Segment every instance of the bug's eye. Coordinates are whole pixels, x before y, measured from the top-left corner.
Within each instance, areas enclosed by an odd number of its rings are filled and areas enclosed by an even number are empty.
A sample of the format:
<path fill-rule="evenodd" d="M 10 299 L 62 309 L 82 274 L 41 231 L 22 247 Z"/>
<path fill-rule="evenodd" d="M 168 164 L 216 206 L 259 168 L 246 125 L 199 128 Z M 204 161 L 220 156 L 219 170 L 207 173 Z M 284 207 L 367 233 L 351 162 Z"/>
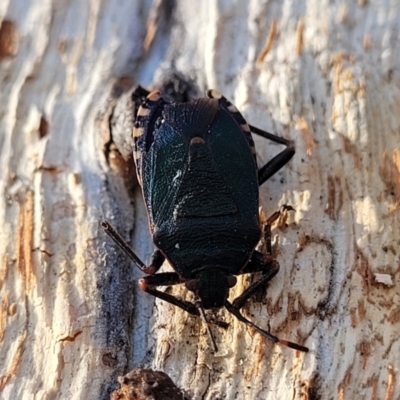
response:
<path fill-rule="evenodd" d="M 231 288 L 235 286 L 237 282 L 237 278 L 235 276 L 231 275 L 230 275 L 227 277 L 228 287 Z"/>
<path fill-rule="evenodd" d="M 196 279 L 193 279 L 186 281 L 185 286 L 186 284 L 187 289 L 191 291 L 195 291 L 197 289 L 198 285 L 197 283 L 198 283 Z"/>

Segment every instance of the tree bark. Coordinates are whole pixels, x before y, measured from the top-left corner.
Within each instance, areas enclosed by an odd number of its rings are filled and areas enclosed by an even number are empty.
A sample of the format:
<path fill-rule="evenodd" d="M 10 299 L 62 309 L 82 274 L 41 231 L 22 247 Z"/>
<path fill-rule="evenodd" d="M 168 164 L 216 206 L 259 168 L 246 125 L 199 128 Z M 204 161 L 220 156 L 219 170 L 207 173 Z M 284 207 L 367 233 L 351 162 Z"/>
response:
<path fill-rule="evenodd" d="M 400 212 L 400 56 L 397 44 L 400 30 L 400 6 L 395 2 L 366 2 L 335 3 L 326 0 L 250 2 L 127 1 L 51 2 L 16 0 L 4 6 L 0 35 L 1 122 L 0 127 L 0 188 L 4 201 L 0 206 L 0 278 L 0 399 L 108 399 L 117 382 L 116 377 L 139 365 L 162 370 L 193 399 L 399 399 L 400 392 L 398 355 L 400 351 L 400 259 L 399 252 Z M 134 279 L 141 276 L 102 231 L 100 222 L 107 218 L 132 244 L 133 248 L 146 262 L 153 248 L 148 232 L 146 215 L 130 157 L 132 112 L 128 94 L 137 83 L 149 88 L 163 84 L 178 73 L 195 92 L 214 87 L 232 101 L 251 124 L 294 141 L 297 153 L 289 164 L 261 187 L 260 205 L 267 217 L 286 203 L 296 209 L 273 226 L 274 250 L 281 269 L 262 298 L 249 301 L 243 311 L 247 318 L 275 335 L 310 347 L 309 353 L 302 353 L 271 343 L 221 309 L 219 316 L 231 325 L 225 330 L 212 326 L 220 351 L 213 355 L 201 320 L 138 290 Z M 281 147 L 256 137 L 256 148 L 260 165 L 273 157 Z M 250 277 L 240 277 L 230 296 L 234 298 L 250 284 Z M 184 287 L 173 287 L 170 292 L 183 297 L 189 296 Z"/>

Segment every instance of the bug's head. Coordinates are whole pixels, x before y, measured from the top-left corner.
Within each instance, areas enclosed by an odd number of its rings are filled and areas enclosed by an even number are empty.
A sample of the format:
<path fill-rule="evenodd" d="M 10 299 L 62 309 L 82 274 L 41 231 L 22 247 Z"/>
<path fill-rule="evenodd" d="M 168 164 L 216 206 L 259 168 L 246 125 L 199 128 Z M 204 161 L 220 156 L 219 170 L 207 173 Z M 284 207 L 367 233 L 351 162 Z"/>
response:
<path fill-rule="evenodd" d="M 219 308 L 224 306 L 229 294 L 229 289 L 236 284 L 236 277 L 232 275 L 228 275 L 223 271 L 219 269 L 212 269 L 208 270 L 204 270 L 197 275 L 195 279 L 192 279 L 186 282 L 187 288 L 195 293 L 196 296 L 201 300 L 201 304 L 204 309 Z"/>

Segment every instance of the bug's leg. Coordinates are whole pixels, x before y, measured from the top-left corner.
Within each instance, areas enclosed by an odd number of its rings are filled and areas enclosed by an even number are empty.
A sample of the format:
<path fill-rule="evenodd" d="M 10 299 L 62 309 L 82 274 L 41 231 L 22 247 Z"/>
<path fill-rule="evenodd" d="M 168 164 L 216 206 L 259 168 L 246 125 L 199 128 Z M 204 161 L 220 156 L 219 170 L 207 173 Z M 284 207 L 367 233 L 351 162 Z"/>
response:
<path fill-rule="evenodd" d="M 272 255 L 271 235 L 271 225 L 283 215 L 288 211 L 295 211 L 295 210 L 292 206 L 288 205 L 283 205 L 280 210 L 275 212 L 265 221 L 264 230 L 263 235 L 264 233 L 264 239 L 266 246 L 266 254 L 271 255 Z"/>
<path fill-rule="evenodd" d="M 243 307 L 247 300 L 258 292 L 265 288 L 268 282 L 278 273 L 279 269 L 279 263 L 275 260 L 269 255 L 265 255 L 259 252 L 254 252 L 252 259 L 241 272 L 241 274 L 263 272 L 263 276 L 258 280 L 252 284 L 239 296 L 233 301 L 232 306 L 238 310 Z"/>
<path fill-rule="evenodd" d="M 147 267 L 139 257 L 135 254 L 131 248 L 127 243 L 116 230 L 112 227 L 110 223 L 106 221 L 104 221 L 101 223 L 104 230 L 110 237 L 118 246 L 135 264 L 141 271 L 147 273 Z"/>
<path fill-rule="evenodd" d="M 183 283 L 181 279 L 177 273 L 171 272 L 162 273 L 156 274 L 139 279 L 139 287 L 144 291 L 154 296 L 170 303 L 182 309 L 192 315 L 201 316 L 201 310 L 199 310 L 199 305 L 197 305 L 156 289 L 157 286 L 169 286 Z M 220 321 L 213 319 L 208 320 L 216 325 L 225 329 L 229 326 L 226 322 Z"/>
<path fill-rule="evenodd" d="M 167 293 L 155 289 L 156 286 L 168 286 L 182 283 L 182 281 L 177 273 L 170 272 L 155 274 L 153 273 L 160 268 L 165 258 L 161 252 L 157 249 L 153 254 L 150 266 L 146 266 L 132 250 L 126 242 L 108 222 L 104 221 L 103 220 L 102 225 L 105 231 L 115 242 L 142 271 L 149 274 L 150 272 L 150 276 L 139 279 L 139 287 L 146 292 L 166 301 L 181 308 L 191 314 L 196 315 L 200 315 L 195 305 L 191 303 L 175 297 Z"/>
<path fill-rule="evenodd" d="M 173 272 L 165 272 L 149 276 L 139 279 L 139 287 L 144 291 L 154 296 L 170 303 L 182 309 L 190 314 L 198 316 L 200 315 L 198 310 L 196 306 L 192 303 L 176 297 L 168 293 L 166 293 L 156 289 L 157 286 L 169 286 L 183 283 L 178 274 Z"/>
<path fill-rule="evenodd" d="M 238 309 L 233 306 L 228 300 L 225 304 L 226 309 L 242 322 L 251 327 L 261 334 L 263 336 L 269 339 L 275 343 L 280 343 L 278 344 L 284 345 L 290 348 L 304 352 L 308 352 L 309 350 L 308 348 L 299 344 L 278 338 L 277 336 L 273 335 L 269 332 L 264 330 L 253 323 L 247 319 L 240 313 Z"/>
<path fill-rule="evenodd" d="M 150 264 L 147 268 L 148 272 L 146 272 L 150 275 L 151 275 L 155 274 L 161 267 L 165 260 L 165 257 L 160 250 L 156 249 L 151 255 Z"/>
<path fill-rule="evenodd" d="M 247 289 L 237 298 L 236 298 L 232 304 L 228 301 L 226 301 L 225 306 L 228 311 L 245 324 L 253 328 L 262 335 L 272 341 L 303 352 L 308 352 L 308 348 L 299 344 L 281 339 L 267 331 L 264 330 L 247 319 L 240 313 L 240 309 L 250 297 L 256 293 L 260 288 L 264 287 L 267 282 L 275 276 L 279 269 L 278 261 L 272 260 L 267 263 L 269 265 L 269 269 L 260 280 L 256 282 Z M 260 271 L 260 268 L 265 268 L 266 264 L 261 263 L 253 262 L 249 267 L 249 269 L 245 272 L 256 272 Z M 270 256 L 265 255 L 267 261 Z M 263 256 L 260 252 L 259 255 Z"/>
<path fill-rule="evenodd" d="M 263 184 L 266 181 L 272 176 L 279 171 L 282 167 L 288 163 L 295 153 L 295 150 L 293 142 L 281 137 L 267 132 L 253 126 L 249 125 L 251 131 L 258 135 L 277 143 L 285 145 L 287 149 L 285 149 L 274 157 L 258 170 L 258 177 L 259 185 Z"/>
<path fill-rule="evenodd" d="M 226 301 L 225 306 L 228 311 L 245 324 L 253 328 L 262 335 L 272 341 L 303 352 L 308 352 L 308 348 L 299 344 L 285 340 L 283 340 L 259 327 L 247 319 L 240 313 L 240 309 L 248 299 L 265 286 L 276 274 L 279 270 L 279 263 L 273 259 L 271 255 L 263 255 L 262 253 L 256 252 L 255 256 L 249 263 L 241 273 L 252 273 L 262 271 L 264 274 L 261 279 L 255 282 L 238 297 L 234 300 L 232 304 Z"/>
<path fill-rule="evenodd" d="M 102 226 L 104 230 L 110 237 L 120 248 L 135 264 L 141 271 L 147 274 L 151 275 L 158 271 L 162 265 L 165 259 L 164 255 L 158 249 L 154 251 L 151 257 L 151 261 L 149 266 L 143 263 L 139 257 L 135 254 L 129 245 L 121 236 L 111 225 L 108 221 L 103 221 Z"/>
<path fill-rule="evenodd" d="M 244 317 L 239 311 L 241 307 L 243 307 L 247 300 L 255 294 L 266 287 L 267 283 L 278 273 L 280 267 L 278 262 L 273 258 L 271 250 L 271 224 L 280 217 L 280 212 L 275 212 L 272 216 L 268 218 L 264 227 L 264 237 L 266 242 L 267 254 L 264 254 L 257 251 L 254 252 L 252 258 L 246 266 L 241 272 L 241 274 L 250 273 L 263 272 L 263 276 L 251 285 L 239 296 L 234 300 L 232 304 L 227 300 L 225 304 L 226 309 L 242 322 L 253 328 L 262 335 L 272 341 L 303 352 L 308 352 L 308 348 L 299 344 L 285 340 L 283 340 L 259 327 Z M 284 206 L 288 209 L 293 209 L 289 206 Z"/>
<path fill-rule="evenodd" d="M 233 305 L 235 308 L 240 309 L 244 305 L 247 300 L 258 292 L 260 292 L 265 288 L 267 284 L 279 271 L 279 263 L 272 257 L 271 232 L 271 225 L 281 216 L 281 210 L 274 213 L 266 220 L 263 233 L 266 246 L 266 255 L 257 251 L 254 252 L 251 259 L 244 269 L 240 272 L 242 274 L 262 272 L 263 276 L 247 288 L 239 297 L 234 300 Z M 293 208 L 289 206 L 283 206 L 288 210 Z"/>
<path fill-rule="evenodd" d="M 118 233 L 107 221 L 103 221 L 102 225 L 105 231 L 124 252 L 136 265 L 140 270 L 151 275 L 146 277 L 139 279 L 139 287 L 144 291 L 152 295 L 179 307 L 190 314 L 201 317 L 206 326 L 206 329 L 212 345 L 213 351 L 217 353 L 218 349 L 215 340 L 210 328 L 209 323 L 210 322 L 225 329 L 229 326 L 225 321 L 209 320 L 206 317 L 200 301 L 194 304 L 169 294 L 156 289 L 157 286 L 169 286 L 183 283 L 181 279 L 177 273 L 170 272 L 155 274 L 162 265 L 165 259 L 165 257 L 160 250 L 155 250 L 152 255 L 150 265 L 146 266 L 134 252 L 122 237 Z"/>
<path fill-rule="evenodd" d="M 149 94 L 150 92 L 139 85 L 135 89 L 132 93 L 131 97 L 132 99 L 132 101 L 135 105 L 136 111 L 140 106 L 144 101 Z"/>
<path fill-rule="evenodd" d="M 171 272 L 165 272 L 156 274 L 139 279 L 139 287 L 144 291 L 152 295 L 170 303 L 182 309 L 192 315 L 200 316 L 200 314 L 197 305 L 174 296 L 168 293 L 163 292 L 156 289 L 157 286 L 169 286 L 183 283 L 181 279 L 177 273 Z M 222 321 L 210 320 L 214 324 L 223 328 L 227 328 L 228 324 Z"/>

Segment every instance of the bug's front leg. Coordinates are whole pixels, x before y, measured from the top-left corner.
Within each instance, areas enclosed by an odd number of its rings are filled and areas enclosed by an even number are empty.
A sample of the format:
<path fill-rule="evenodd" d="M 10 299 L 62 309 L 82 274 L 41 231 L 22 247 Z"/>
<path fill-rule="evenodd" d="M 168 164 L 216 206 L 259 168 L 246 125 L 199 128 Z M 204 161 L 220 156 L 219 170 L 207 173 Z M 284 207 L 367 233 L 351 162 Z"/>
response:
<path fill-rule="evenodd" d="M 183 283 L 181 279 L 177 273 L 170 272 L 155 274 L 163 264 L 165 258 L 160 250 L 155 250 L 152 255 L 150 265 L 147 266 L 133 251 L 130 247 L 117 231 L 106 221 L 103 221 L 102 225 L 105 231 L 111 238 L 135 264 L 139 269 L 150 276 L 139 279 L 139 287 L 144 291 L 181 308 L 189 313 L 193 315 L 199 315 L 199 312 L 194 304 L 183 300 L 164 292 L 160 291 L 155 288 L 157 286 L 169 286 Z"/>
<path fill-rule="evenodd" d="M 278 262 L 272 258 L 272 256 L 267 254 L 263 254 L 257 251 L 255 251 L 251 260 L 242 271 L 241 274 L 263 272 L 263 276 L 258 280 L 252 284 L 239 296 L 233 301 L 232 306 L 238 310 L 244 306 L 248 299 L 266 287 L 267 283 L 278 273 L 280 267 Z"/>
<path fill-rule="evenodd" d="M 182 309 L 190 314 L 194 315 L 199 316 L 199 312 L 197 308 L 194 304 L 184 300 L 176 297 L 168 293 L 156 289 L 157 286 L 169 286 L 183 283 L 181 279 L 177 273 L 171 272 L 162 273 L 156 274 L 139 279 L 139 287 L 144 291 L 154 296 L 170 303 Z"/>
<path fill-rule="evenodd" d="M 149 276 L 139 279 L 139 287 L 144 291 L 154 296 L 170 303 L 182 309 L 192 315 L 201 316 L 200 311 L 201 307 L 197 306 L 192 303 L 156 289 L 157 286 L 169 286 L 184 283 L 177 273 L 172 272 L 168 272 L 156 274 L 165 260 L 165 257 L 159 249 L 155 250 L 152 255 L 150 265 L 147 266 L 133 251 L 128 244 L 114 228 L 107 221 L 103 221 L 102 225 L 105 231 L 120 248 L 135 264 L 141 271 L 151 276 Z M 210 319 L 210 322 L 225 329 L 227 328 L 228 324 L 223 321 L 221 321 Z M 215 352 L 217 348 L 209 328 L 207 329 L 212 340 Z"/>
<path fill-rule="evenodd" d="M 161 273 L 139 279 L 139 287 L 144 291 L 154 296 L 170 303 L 182 309 L 192 315 L 199 316 L 200 314 L 198 306 L 192 303 L 164 292 L 156 289 L 157 286 L 169 286 L 183 283 L 182 280 L 178 274 L 173 272 L 164 272 L 166 273 Z M 228 326 L 227 322 L 217 320 L 212 318 L 208 321 L 222 328 L 226 329 Z"/>
<path fill-rule="evenodd" d="M 136 254 L 129 245 L 121 236 L 111 225 L 109 222 L 103 220 L 102 225 L 103 229 L 118 246 L 135 264 L 141 271 L 149 275 L 153 275 L 159 270 L 163 263 L 165 259 L 164 255 L 162 254 L 160 250 L 155 250 L 152 255 L 150 265 L 147 266 Z"/>

